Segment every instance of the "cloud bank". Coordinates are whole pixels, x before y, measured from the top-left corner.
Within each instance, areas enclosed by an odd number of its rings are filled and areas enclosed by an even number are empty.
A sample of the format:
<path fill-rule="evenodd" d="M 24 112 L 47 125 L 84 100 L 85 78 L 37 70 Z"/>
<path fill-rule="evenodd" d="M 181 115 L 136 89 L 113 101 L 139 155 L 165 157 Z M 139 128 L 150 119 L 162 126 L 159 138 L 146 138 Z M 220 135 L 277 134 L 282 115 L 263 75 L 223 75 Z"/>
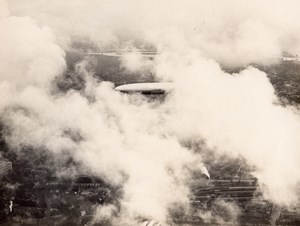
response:
<path fill-rule="evenodd" d="M 203 139 L 210 150 L 232 156 L 241 156 L 257 168 L 255 175 L 264 189 L 265 195 L 278 204 L 290 205 L 298 199 L 297 188 L 300 178 L 299 171 L 300 163 L 299 140 L 300 124 L 299 115 L 296 110 L 279 105 L 272 86 L 264 73 L 248 65 L 253 64 L 270 64 L 285 52 L 299 54 L 299 27 L 295 21 L 299 21 L 299 1 L 259 1 L 243 2 L 234 0 L 218 1 L 119 1 L 89 1 L 75 0 L 71 1 L 11 0 L 1 1 L 0 14 L 0 119 L 9 130 L 5 138 L 11 148 L 18 150 L 27 145 L 48 151 L 57 157 L 66 152 L 91 172 L 116 185 L 122 185 L 124 196 L 121 201 L 121 218 L 128 224 L 139 216 L 163 221 L 167 220 L 169 207 L 176 203 L 187 203 L 189 171 L 201 168 L 201 156 L 181 145 L 183 139 Z M 99 82 L 89 71 L 77 71 L 88 84 L 84 90 L 55 93 L 53 81 L 66 70 L 64 50 L 70 49 L 75 41 L 96 43 L 99 49 L 112 48 L 151 48 L 157 50 L 158 54 L 152 63 L 144 62 L 138 54 L 129 54 L 123 58 L 123 65 L 130 71 L 152 70 L 160 81 L 174 81 L 176 89 L 163 105 L 154 107 L 139 97 L 132 98 L 114 91 L 111 82 Z M 245 67 L 239 74 L 227 74 L 221 67 Z M 99 216 L 113 214 L 114 207 L 106 207 Z M 81 139 L 75 139 L 76 133 Z"/>

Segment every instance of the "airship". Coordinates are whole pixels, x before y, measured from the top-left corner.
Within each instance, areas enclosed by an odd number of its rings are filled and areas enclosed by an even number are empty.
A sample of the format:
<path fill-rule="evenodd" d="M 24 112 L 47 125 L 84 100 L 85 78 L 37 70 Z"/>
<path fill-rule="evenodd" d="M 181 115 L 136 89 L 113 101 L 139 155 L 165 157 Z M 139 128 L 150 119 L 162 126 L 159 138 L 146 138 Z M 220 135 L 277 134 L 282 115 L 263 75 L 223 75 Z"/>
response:
<path fill-rule="evenodd" d="M 173 91 L 174 89 L 174 84 L 171 82 L 153 82 L 149 83 L 134 83 L 117 86 L 114 90 L 119 91 L 123 93 L 139 93 L 147 95 L 148 94 L 167 94 Z"/>

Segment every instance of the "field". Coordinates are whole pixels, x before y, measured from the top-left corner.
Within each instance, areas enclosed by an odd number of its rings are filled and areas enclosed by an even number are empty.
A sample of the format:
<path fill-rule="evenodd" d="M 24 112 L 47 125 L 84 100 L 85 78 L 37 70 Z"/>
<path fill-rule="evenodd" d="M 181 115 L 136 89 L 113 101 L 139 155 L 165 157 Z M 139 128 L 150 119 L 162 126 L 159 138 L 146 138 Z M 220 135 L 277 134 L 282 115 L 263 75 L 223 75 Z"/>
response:
<path fill-rule="evenodd" d="M 1 155 L 11 163 L 13 170 L 2 178 L 0 185 L 0 224 L 33 225 L 51 225 L 54 221 L 58 225 L 83 225 L 91 220 L 95 206 L 106 204 L 113 204 L 118 206 L 118 198 L 122 196 L 122 188 L 115 187 L 92 175 L 86 175 L 79 165 L 69 156 L 59 161 L 46 153 L 39 155 L 29 147 L 24 148 L 23 158 L 19 158 L 14 152 L 7 147 L 1 134 Z M 191 209 L 189 213 L 184 213 L 177 210 L 171 210 L 170 225 L 234 225 L 238 222 L 243 225 L 295 225 L 300 223 L 300 206 L 296 205 L 289 209 L 279 207 L 263 198 L 257 184 L 257 180 L 252 175 L 253 167 L 248 165 L 244 158 L 234 159 L 225 156 L 217 157 L 212 153 L 205 153 L 204 158 L 211 175 L 211 181 L 196 173 L 190 183 L 191 194 L 190 199 Z M 256 66 L 266 72 L 280 100 L 282 105 L 296 105 L 300 103 L 300 64 L 296 62 L 287 62 L 283 61 L 266 67 Z M 152 82 L 156 80 L 154 75 L 149 72 L 143 72 L 146 74 L 130 73 L 120 66 L 119 58 L 98 55 L 87 57 L 88 69 L 100 81 L 111 81 L 117 86 L 123 84 L 138 82 Z M 86 57 L 81 53 L 67 52 L 67 64 L 68 68 L 63 77 L 59 78 L 55 81 L 58 89 L 64 92 L 71 89 L 79 90 L 83 88 L 85 84 L 83 80 L 77 72 L 79 65 L 76 64 Z M 62 179 L 55 177 L 55 170 L 50 166 L 54 165 L 66 168 L 78 168 L 81 173 L 71 178 Z M 9 213 L 9 201 L 14 198 L 14 213 Z M 186 141 L 181 144 L 187 147 L 194 144 L 190 141 Z M 203 212 L 208 212 L 214 217 L 206 218 Z M 229 72 L 235 72 L 241 69 L 223 69 Z M 98 225 L 109 225 L 109 222 L 103 222 Z M 5 129 L 1 127 L 1 132 Z"/>

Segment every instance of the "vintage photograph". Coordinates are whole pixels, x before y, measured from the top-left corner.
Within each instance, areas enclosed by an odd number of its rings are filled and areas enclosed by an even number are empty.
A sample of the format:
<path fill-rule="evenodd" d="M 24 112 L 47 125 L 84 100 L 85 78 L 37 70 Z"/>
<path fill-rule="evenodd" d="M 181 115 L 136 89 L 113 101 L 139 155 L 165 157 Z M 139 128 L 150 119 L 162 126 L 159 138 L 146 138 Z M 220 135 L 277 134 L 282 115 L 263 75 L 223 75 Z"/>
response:
<path fill-rule="evenodd" d="M 247 226 L 300 226 L 300 0 L 44 0 L 0 0 L 0 226 Z"/>

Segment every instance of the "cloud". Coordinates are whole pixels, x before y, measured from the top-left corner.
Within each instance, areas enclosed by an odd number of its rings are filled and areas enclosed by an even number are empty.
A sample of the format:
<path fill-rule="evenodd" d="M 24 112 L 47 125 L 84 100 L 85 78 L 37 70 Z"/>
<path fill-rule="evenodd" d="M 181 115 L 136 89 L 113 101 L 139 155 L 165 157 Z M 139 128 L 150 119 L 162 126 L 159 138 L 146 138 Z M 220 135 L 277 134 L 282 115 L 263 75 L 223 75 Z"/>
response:
<path fill-rule="evenodd" d="M 70 46 L 71 41 L 87 38 L 102 48 L 111 47 L 116 48 L 134 44 L 140 47 L 151 45 L 158 48 L 171 44 L 173 39 L 182 36 L 188 47 L 196 49 L 206 57 L 215 59 L 224 66 L 245 66 L 252 63 L 271 63 L 285 51 L 295 54 L 299 54 L 299 29 L 295 21 L 299 20 L 298 8 L 300 2 L 293 0 L 286 1 L 276 0 L 243 2 L 237 0 L 213 1 L 204 0 L 198 1 L 192 0 L 175 2 L 170 0 L 145 2 L 135 0 L 123 1 L 108 1 L 104 0 L 92 1 L 75 0 L 71 2 L 54 0 L 50 3 L 46 1 L 28 0 L 23 1 L 13 0 L 9 2 L 11 12 L 15 15 L 29 15 L 37 20 L 39 24 L 51 26 L 60 43 L 65 46 Z M 169 39 L 164 38 L 169 34 L 171 29 L 177 32 Z"/>
<path fill-rule="evenodd" d="M 244 2 L 233 0 L 221 1 L 150 1 L 75 1 L 10 0 L 0 11 L 0 107 L 1 120 L 10 131 L 5 136 L 7 144 L 16 151 L 29 144 L 37 151 L 46 150 L 56 156 L 68 153 L 88 171 L 101 177 L 108 182 L 122 187 L 124 194 L 120 202 L 123 219 L 130 221 L 140 217 L 151 218 L 165 222 L 168 216 L 169 207 L 178 202 L 187 203 L 189 171 L 197 169 L 202 165 L 200 156 L 180 144 L 186 139 L 205 140 L 206 145 L 217 154 L 224 153 L 234 157 L 241 156 L 257 168 L 255 174 L 268 197 L 279 204 L 292 204 L 297 198 L 296 188 L 299 181 L 299 114 L 293 109 L 278 105 L 274 90 L 265 73 L 247 65 L 256 63 L 270 64 L 285 51 L 296 54 L 299 50 L 299 30 L 295 21 L 299 21 L 299 1 L 258 1 Z M 98 81 L 88 69 L 76 71 L 86 83 L 85 88 L 79 91 L 71 90 L 59 93 L 52 87 L 56 77 L 62 75 L 65 69 L 64 50 L 72 47 L 72 42 L 90 40 L 101 48 L 150 47 L 159 53 L 151 64 L 144 61 L 134 52 L 122 58 L 123 66 L 130 71 L 140 72 L 151 70 L 160 81 L 174 81 L 176 89 L 168 98 L 165 104 L 155 107 L 137 96 L 131 97 L 115 92 L 111 83 Z M 245 67 L 239 74 L 228 74 L 221 70 L 225 67 Z M 108 216 L 115 208 L 107 207 L 96 212 L 101 216 Z M 81 67 L 89 65 L 82 62 Z"/>

